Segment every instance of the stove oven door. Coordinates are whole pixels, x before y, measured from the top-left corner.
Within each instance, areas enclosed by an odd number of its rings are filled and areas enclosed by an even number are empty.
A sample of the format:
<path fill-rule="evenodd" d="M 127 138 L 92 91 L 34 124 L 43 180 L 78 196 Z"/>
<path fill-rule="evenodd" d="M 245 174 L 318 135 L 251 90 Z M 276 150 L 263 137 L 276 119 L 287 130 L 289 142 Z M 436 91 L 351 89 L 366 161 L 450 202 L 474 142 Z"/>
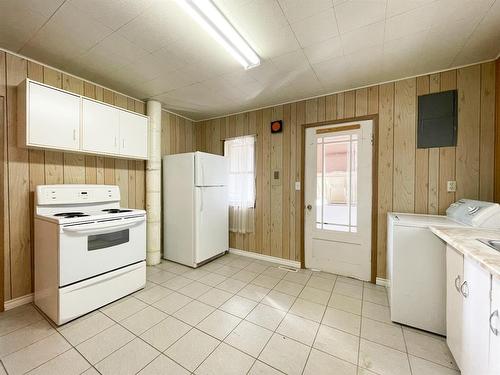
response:
<path fill-rule="evenodd" d="M 60 232 L 59 257 L 59 286 L 61 287 L 105 273 L 146 259 L 146 217 L 142 217 L 122 218 L 97 222 L 77 224 L 62 226 Z"/>

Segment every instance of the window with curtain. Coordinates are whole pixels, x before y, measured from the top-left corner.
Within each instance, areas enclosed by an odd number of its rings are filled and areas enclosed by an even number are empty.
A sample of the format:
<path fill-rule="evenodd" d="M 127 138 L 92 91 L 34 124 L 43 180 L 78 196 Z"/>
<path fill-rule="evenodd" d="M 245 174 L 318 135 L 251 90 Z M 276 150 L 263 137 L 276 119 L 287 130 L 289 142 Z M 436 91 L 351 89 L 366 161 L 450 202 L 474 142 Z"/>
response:
<path fill-rule="evenodd" d="M 255 136 L 245 136 L 227 140 L 224 142 L 224 155 L 228 158 L 229 166 L 229 180 L 228 185 L 229 207 L 229 231 L 239 233 L 250 233 L 254 231 L 255 186 Z"/>

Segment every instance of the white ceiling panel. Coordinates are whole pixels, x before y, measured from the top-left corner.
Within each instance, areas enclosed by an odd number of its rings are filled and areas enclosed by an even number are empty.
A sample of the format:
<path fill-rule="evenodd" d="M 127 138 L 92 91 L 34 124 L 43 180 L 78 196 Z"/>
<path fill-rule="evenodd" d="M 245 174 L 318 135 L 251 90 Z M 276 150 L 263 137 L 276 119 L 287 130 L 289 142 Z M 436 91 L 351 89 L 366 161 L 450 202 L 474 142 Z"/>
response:
<path fill-rule="evenodd" d="M 195 119 L 200 119 L 352 88 L 495 58 L 500 51 L 500 0 L 214 0 L 226 16 L 261 57 L 261 65 L 246 71 L 172 0 L 0 0 L 0 47 L 17 52 L 139 98 L 156 98 L 167 108 Z"/>

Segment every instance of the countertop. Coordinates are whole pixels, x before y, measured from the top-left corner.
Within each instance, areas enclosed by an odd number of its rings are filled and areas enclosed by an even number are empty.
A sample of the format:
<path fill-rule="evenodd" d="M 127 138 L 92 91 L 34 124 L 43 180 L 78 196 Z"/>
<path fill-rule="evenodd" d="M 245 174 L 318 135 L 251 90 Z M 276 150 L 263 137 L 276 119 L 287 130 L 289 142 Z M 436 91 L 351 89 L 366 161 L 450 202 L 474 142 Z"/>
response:
<path fill-rule="evenodd" d="M 485 239 L 500 239 L 500 230 L 473 228 L 465 228 L 430 226 L 432 232 L 467 257 L 476 261 L 487 271 L 500 280 L 500 253 L 477 240 L 478 238 Z"/>

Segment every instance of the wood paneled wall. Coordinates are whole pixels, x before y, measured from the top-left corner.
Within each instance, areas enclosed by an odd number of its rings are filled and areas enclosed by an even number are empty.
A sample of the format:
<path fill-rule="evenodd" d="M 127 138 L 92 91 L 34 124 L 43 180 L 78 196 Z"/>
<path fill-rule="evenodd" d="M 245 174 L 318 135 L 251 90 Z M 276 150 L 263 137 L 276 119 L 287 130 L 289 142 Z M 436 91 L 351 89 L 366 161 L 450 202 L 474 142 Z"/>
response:
<path fill-rule="evenodd" d="M 189 152 L 195 151 L 195 141 L 194 122 L 166 111 L 162 111 L 161 142 L 161 152 L 162 156 L 165 155 Z"/>
<path fill-rule="evenodd" d="M 76 183 L 81 184 L 116 184 L 121 188 L 121 206 L 145 208 L 145 161 L 140 161 L 100 157 L 54 151 L 32 150 L 18 147 L 16 137 L 16 107 L 17 103 L 16 86 L 27 77 L 44 83 L 143 114 L 146 112 L 144 103 L 58 71 L 11 54 L 0 51 L 0 96 L 6 97 L 6 126 L 2 128 L 5 145 L 3 169 L 5 174 L 4 182 L 5 204 L 3 212 L 5 236 L 4 243 L 5 276 L 4 291 L 6 300 L 32 293 L 33 275 L 33 226 L 34 192 L 36 186 L 42 184 Z"/>
<path fill-rule="evenodd" d="M 486 200 L 494 200 L 495 62 L 488 62 L 458 69 L 369 87 L 196 123 L 196 150 L 222 154 L 224 138 L 257 133 L 256 167 L 257 173 L 256 232 L 249 235 L 230 234 L 230 247 L 300 261 L 301 216 L 300 192 L 295 190 L 295 181 L 302 181 L 301 165 L 302 125 L 322 121 L 344 119 L 373 114 L 379 115 L 378 144 L 378 216 L 377 277 L 386 277 L 386 213 L 392 211 L 443 214 L 451 202 L 463 197 Z M 458 143 L 456 147 L 416 149 L 417 95 L 458 88 L 459 106 Z M 270 121 L 284 119 L 284 133 L 270 134 Z M 457 180 L 457 193 L 448 193 L 446 186 L 449 180 Z M 273 170 L 280 170 L 281 180 L 272 180 Z"/>

